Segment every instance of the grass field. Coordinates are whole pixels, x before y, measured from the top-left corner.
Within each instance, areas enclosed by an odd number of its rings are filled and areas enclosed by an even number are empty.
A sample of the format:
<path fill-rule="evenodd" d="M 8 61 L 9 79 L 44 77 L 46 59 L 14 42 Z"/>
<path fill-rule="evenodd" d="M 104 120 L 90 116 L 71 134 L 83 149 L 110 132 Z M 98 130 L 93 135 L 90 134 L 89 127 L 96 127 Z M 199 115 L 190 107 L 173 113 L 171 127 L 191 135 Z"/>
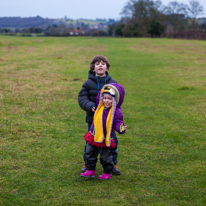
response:
<path fill-rule="evenodd" d="M 139 38 L 82 38 L 78 37 L 70 38 L 56 38 L 8 37 L 0 36 L 0 143 L 1 147 L 0 182 L 0 205 L 125 205 L 183 205 L 187 206 L 206 205 L 206 109 L 206 41 Z M 128 127 L 127 131 L 123 136 L 118 135 L 119 140 L 118 153 L 118 166 L 123 174 L 114 177 L 108 181 L 100 181 L 96 179 L 86 180 L 80 177 L 80 171 L 83 164 L 82 154 L 85 142 L 83 136 L 87 129 L 85 121 L 85 113 L 78 105 L 77 97 L 82 85 L 87 78 L 90 60 L 97 54 L 102 54 L 108 57 L 111 65 L 109 72 L 113 78 L 125 87 L 126 95 L 122 108 L 125 123 Z M 102 167 L 98 161 L 96 172 L 99 176 L 102 172 Z"/>

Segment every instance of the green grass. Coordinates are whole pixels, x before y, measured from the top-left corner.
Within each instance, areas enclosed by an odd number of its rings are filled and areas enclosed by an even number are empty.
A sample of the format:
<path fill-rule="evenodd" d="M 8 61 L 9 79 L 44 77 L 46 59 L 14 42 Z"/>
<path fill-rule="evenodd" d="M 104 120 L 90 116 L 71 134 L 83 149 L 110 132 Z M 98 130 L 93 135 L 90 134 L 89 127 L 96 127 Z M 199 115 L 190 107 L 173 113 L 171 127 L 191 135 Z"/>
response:
<path fill-rule="evenodd" d="M 0 135 L 1 139 L 0 190 L 0 205 L 159 205 L 206 205 L 206 185 L 205 181 L 206 173 L 205 153 L 206 147 L 206 123 L 205 118 L 206 112 L 206 61 L 205 57 L 206 47 L 206 41 L 164 39 L 136 38 L 127 39 L 117 38 L 54 38 L 10 37 L 0 36 Z M 102 54 L 108 57 L 111 65 L 109 72 L 113 78 L 125 87 L 126 94 L 122 108 L 125 123 L 128 127 L 127 132 L 123 136 L 118 135 L 119 140 L 118 151 L 118 166 L 123 174 L 119 176 L 114 176 L 110 181 L 86 180 L 80 177 L 80 171 L 83 163 L 82 154 L 85 142 L 83 136 L 87 130 L 87 126 L 85 122 L 85 112 L 81 110 L 78 104 L 77 97 L 82 85 L 87 78 L 90 60 L 97 54 Z M 102 172 L 102 167 L 98 161 L 96 172 L 99 176 Z"/>

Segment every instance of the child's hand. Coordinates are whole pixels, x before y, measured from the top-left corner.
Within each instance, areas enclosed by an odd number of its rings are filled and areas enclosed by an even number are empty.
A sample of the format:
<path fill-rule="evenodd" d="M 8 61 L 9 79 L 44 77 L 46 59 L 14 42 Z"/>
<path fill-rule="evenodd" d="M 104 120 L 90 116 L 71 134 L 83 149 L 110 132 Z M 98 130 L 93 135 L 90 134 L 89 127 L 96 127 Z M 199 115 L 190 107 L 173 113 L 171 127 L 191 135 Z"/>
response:
<path fill-rule="evenodd" d="M 94 106 L 92 109 L 92 112 L 96 112 L 94 111 L 96 110 Z"/>
<path fill-rule="evenodd" d="M 119 132 L 122 132 L 126 130 L 127 126 L 124 126 L 122 122 L 121 127 L 121 131 Z"/>

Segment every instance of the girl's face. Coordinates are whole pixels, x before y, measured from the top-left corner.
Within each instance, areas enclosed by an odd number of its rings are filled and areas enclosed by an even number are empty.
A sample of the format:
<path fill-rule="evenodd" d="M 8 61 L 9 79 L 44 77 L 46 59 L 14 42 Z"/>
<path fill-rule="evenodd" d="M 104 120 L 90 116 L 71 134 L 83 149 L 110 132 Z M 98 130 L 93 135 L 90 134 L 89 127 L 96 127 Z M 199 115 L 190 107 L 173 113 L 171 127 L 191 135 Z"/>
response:
<path fill-rule="evenodd" d="M 103 97 L 103 103 L 105 108 L 111 108 L 112 106 L 113 99 L 111 95 L 107 94 L 104 94 Z"/>

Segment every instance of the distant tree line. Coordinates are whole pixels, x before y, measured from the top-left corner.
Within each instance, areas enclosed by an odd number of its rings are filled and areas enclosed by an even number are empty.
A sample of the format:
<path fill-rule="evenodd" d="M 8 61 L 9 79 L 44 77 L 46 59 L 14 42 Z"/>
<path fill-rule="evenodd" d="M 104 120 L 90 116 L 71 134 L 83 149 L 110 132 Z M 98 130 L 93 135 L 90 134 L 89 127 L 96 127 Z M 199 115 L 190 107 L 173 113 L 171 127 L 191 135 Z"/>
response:
<path fill-rule="evenodd" d="M 129 0 L 126 5 L 122 10 L 122 18 L 118 23 L 109 25 L 108 31 L 109 35 L 113 35 L 123 37 L 136 37 L 147 36 L 158 37 L 165 33 L 172 33 L 186 31 L 194 31 L 198 29 L 205 29 L 206 19 L 201 20 L 196 18 L 203 13 L 203 6 L 201 6 L 197 0 L 193 0 L 189 1 L 189 5 L 183 4 L 176 1 L 172 1 L 165 7 L 160 0 L 155 1 L 151 0 Z"/>

